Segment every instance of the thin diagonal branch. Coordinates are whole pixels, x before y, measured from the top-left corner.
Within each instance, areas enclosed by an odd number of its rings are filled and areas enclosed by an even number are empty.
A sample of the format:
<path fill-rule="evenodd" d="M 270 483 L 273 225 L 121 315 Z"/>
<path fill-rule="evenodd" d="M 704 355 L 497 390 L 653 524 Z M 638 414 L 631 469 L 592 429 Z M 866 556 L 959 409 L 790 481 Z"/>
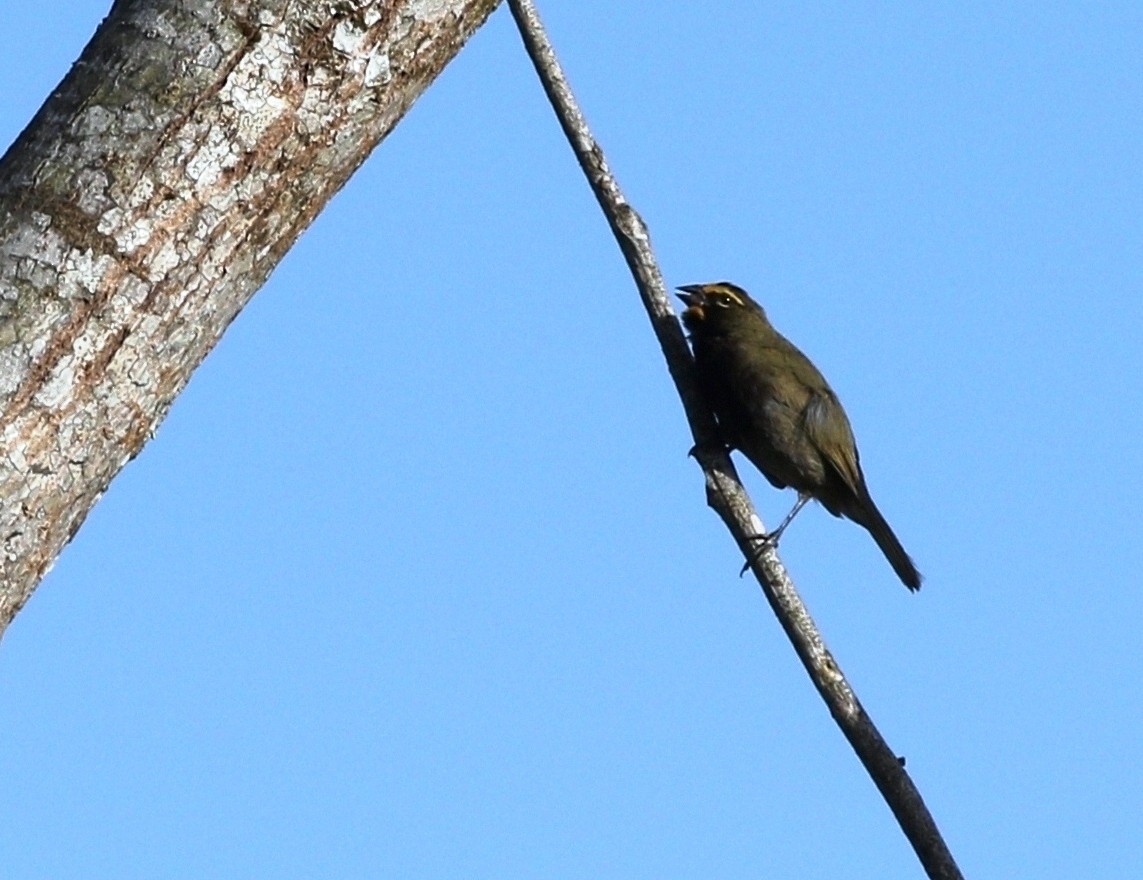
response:
<path fill-rule="evenodd" d="M 691 354 L 671 305 L 644 221 L 623 195 L 576 102 L 531 0 L 508 0 L 526 48 L 564 132 L 611 227 L 631 271 L 679 393 L 696 444 L 694 454 L 704 472 L 708 504 L 719 514 L 748 559 L 763 591 L 820 695 L 892 810 L 929 876 L 935 880 L 959 880 L 962 876 L 918 790 L 861 705 L 829 651 L 772 546 L 759 555 L 749 537 L 763 532 L 762 524 L 717 436 L 710 411 L 697 389 Z"/>

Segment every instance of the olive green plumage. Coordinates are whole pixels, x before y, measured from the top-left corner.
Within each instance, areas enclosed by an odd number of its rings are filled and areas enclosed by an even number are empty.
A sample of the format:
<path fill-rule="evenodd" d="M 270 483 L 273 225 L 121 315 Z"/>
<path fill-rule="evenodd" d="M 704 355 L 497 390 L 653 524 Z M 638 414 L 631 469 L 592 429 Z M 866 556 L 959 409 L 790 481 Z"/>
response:
<path fill-rule="evenodd" d="M 831 514 L 851 519 L 870 533 L 904 584 L 912 591 L 921 587 L 920 574 L 869 495 L 850 423 L 836 395 L 811 361 L 771 326 L 762 308 L 741 288 L 724 282 L 680 287 L 687 308 L 682 317 L 690 335 L 700 384 L 715 414 L 727 446 L 741 451 L 777 489 L 792 487 L 799 493 L 799 503 L 771 537 L 774 541 L 808 498 L 816 498 Z"/>

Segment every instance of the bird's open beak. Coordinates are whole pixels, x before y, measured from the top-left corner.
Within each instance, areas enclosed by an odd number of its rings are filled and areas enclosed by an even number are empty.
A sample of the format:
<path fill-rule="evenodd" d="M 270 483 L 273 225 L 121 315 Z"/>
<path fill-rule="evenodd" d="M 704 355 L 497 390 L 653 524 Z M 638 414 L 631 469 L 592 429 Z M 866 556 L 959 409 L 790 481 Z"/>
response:
<path fill-rule="evenodd" d="M 679 299 L 689 308 L 701 308 L 705 303 L 706 299 L 702 285 L 685 285 L 677 288 Z"/>

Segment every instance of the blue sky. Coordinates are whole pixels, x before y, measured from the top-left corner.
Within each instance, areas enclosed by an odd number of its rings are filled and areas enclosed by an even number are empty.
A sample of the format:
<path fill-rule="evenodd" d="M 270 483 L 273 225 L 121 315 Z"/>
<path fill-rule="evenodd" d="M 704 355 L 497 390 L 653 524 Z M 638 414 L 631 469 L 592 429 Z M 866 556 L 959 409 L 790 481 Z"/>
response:
<path fill-rule="evenodd" d="M 313 225 L 207 359 L 148 447 L 118 478 L 0 644 L 0 847 L 7 877 L 793 877 L 916 878 L 920 869 L 890 814 L 828 716 L 703 495 L 682 413 L 626 271 L 501 8 Z M 669 283 L 730 279 L 748 288 L 832 381 L 853 421 L 872 494 L 928 580 L 909 596 L 862 529 L 810 507 L 785 536 L 781 554 L 865 705 L 915 778 L 966 875 L 978 878 L 1136 877 L 1143 858 L 1141 567 L 1143 276 L 1143 7 L 1136 3 L 794 4 L 613 4 L 586 0 L 540 6 L 576 91 L 624 189 L 648 222 Z M 1 8 L 0 137 L 8 145 L 67 69 L 109 6 L 106 0 L 6 1 Z M 766 522 L 775 524 L 794 500 L 742 468 Z"/>

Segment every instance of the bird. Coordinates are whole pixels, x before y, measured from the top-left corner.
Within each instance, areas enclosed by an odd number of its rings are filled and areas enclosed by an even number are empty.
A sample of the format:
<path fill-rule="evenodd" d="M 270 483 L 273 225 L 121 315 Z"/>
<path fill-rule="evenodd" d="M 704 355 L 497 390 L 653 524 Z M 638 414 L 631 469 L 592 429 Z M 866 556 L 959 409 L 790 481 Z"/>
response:
<path fill-rule="evenodd" d="M 852 428 L 838 397 L 814 364 L 771 325 L 763 308 L 740 287 L 727 281 L 679 286 L 679 297 L 686 306 L 682 316 L 692 347 L 700 387 L 714 414 L 725 445 L 742 453 L 776 489 L 793 488 L 798 494 L 797 504 L 774 532 L 758 537 L 774 544 L 808 500 L 816 499 L 834 516 L 848 518 L 868 531 L 904 585 L 913 592 L 921 588 L 922 576 L 875 504 L 866 485 Z"/>

